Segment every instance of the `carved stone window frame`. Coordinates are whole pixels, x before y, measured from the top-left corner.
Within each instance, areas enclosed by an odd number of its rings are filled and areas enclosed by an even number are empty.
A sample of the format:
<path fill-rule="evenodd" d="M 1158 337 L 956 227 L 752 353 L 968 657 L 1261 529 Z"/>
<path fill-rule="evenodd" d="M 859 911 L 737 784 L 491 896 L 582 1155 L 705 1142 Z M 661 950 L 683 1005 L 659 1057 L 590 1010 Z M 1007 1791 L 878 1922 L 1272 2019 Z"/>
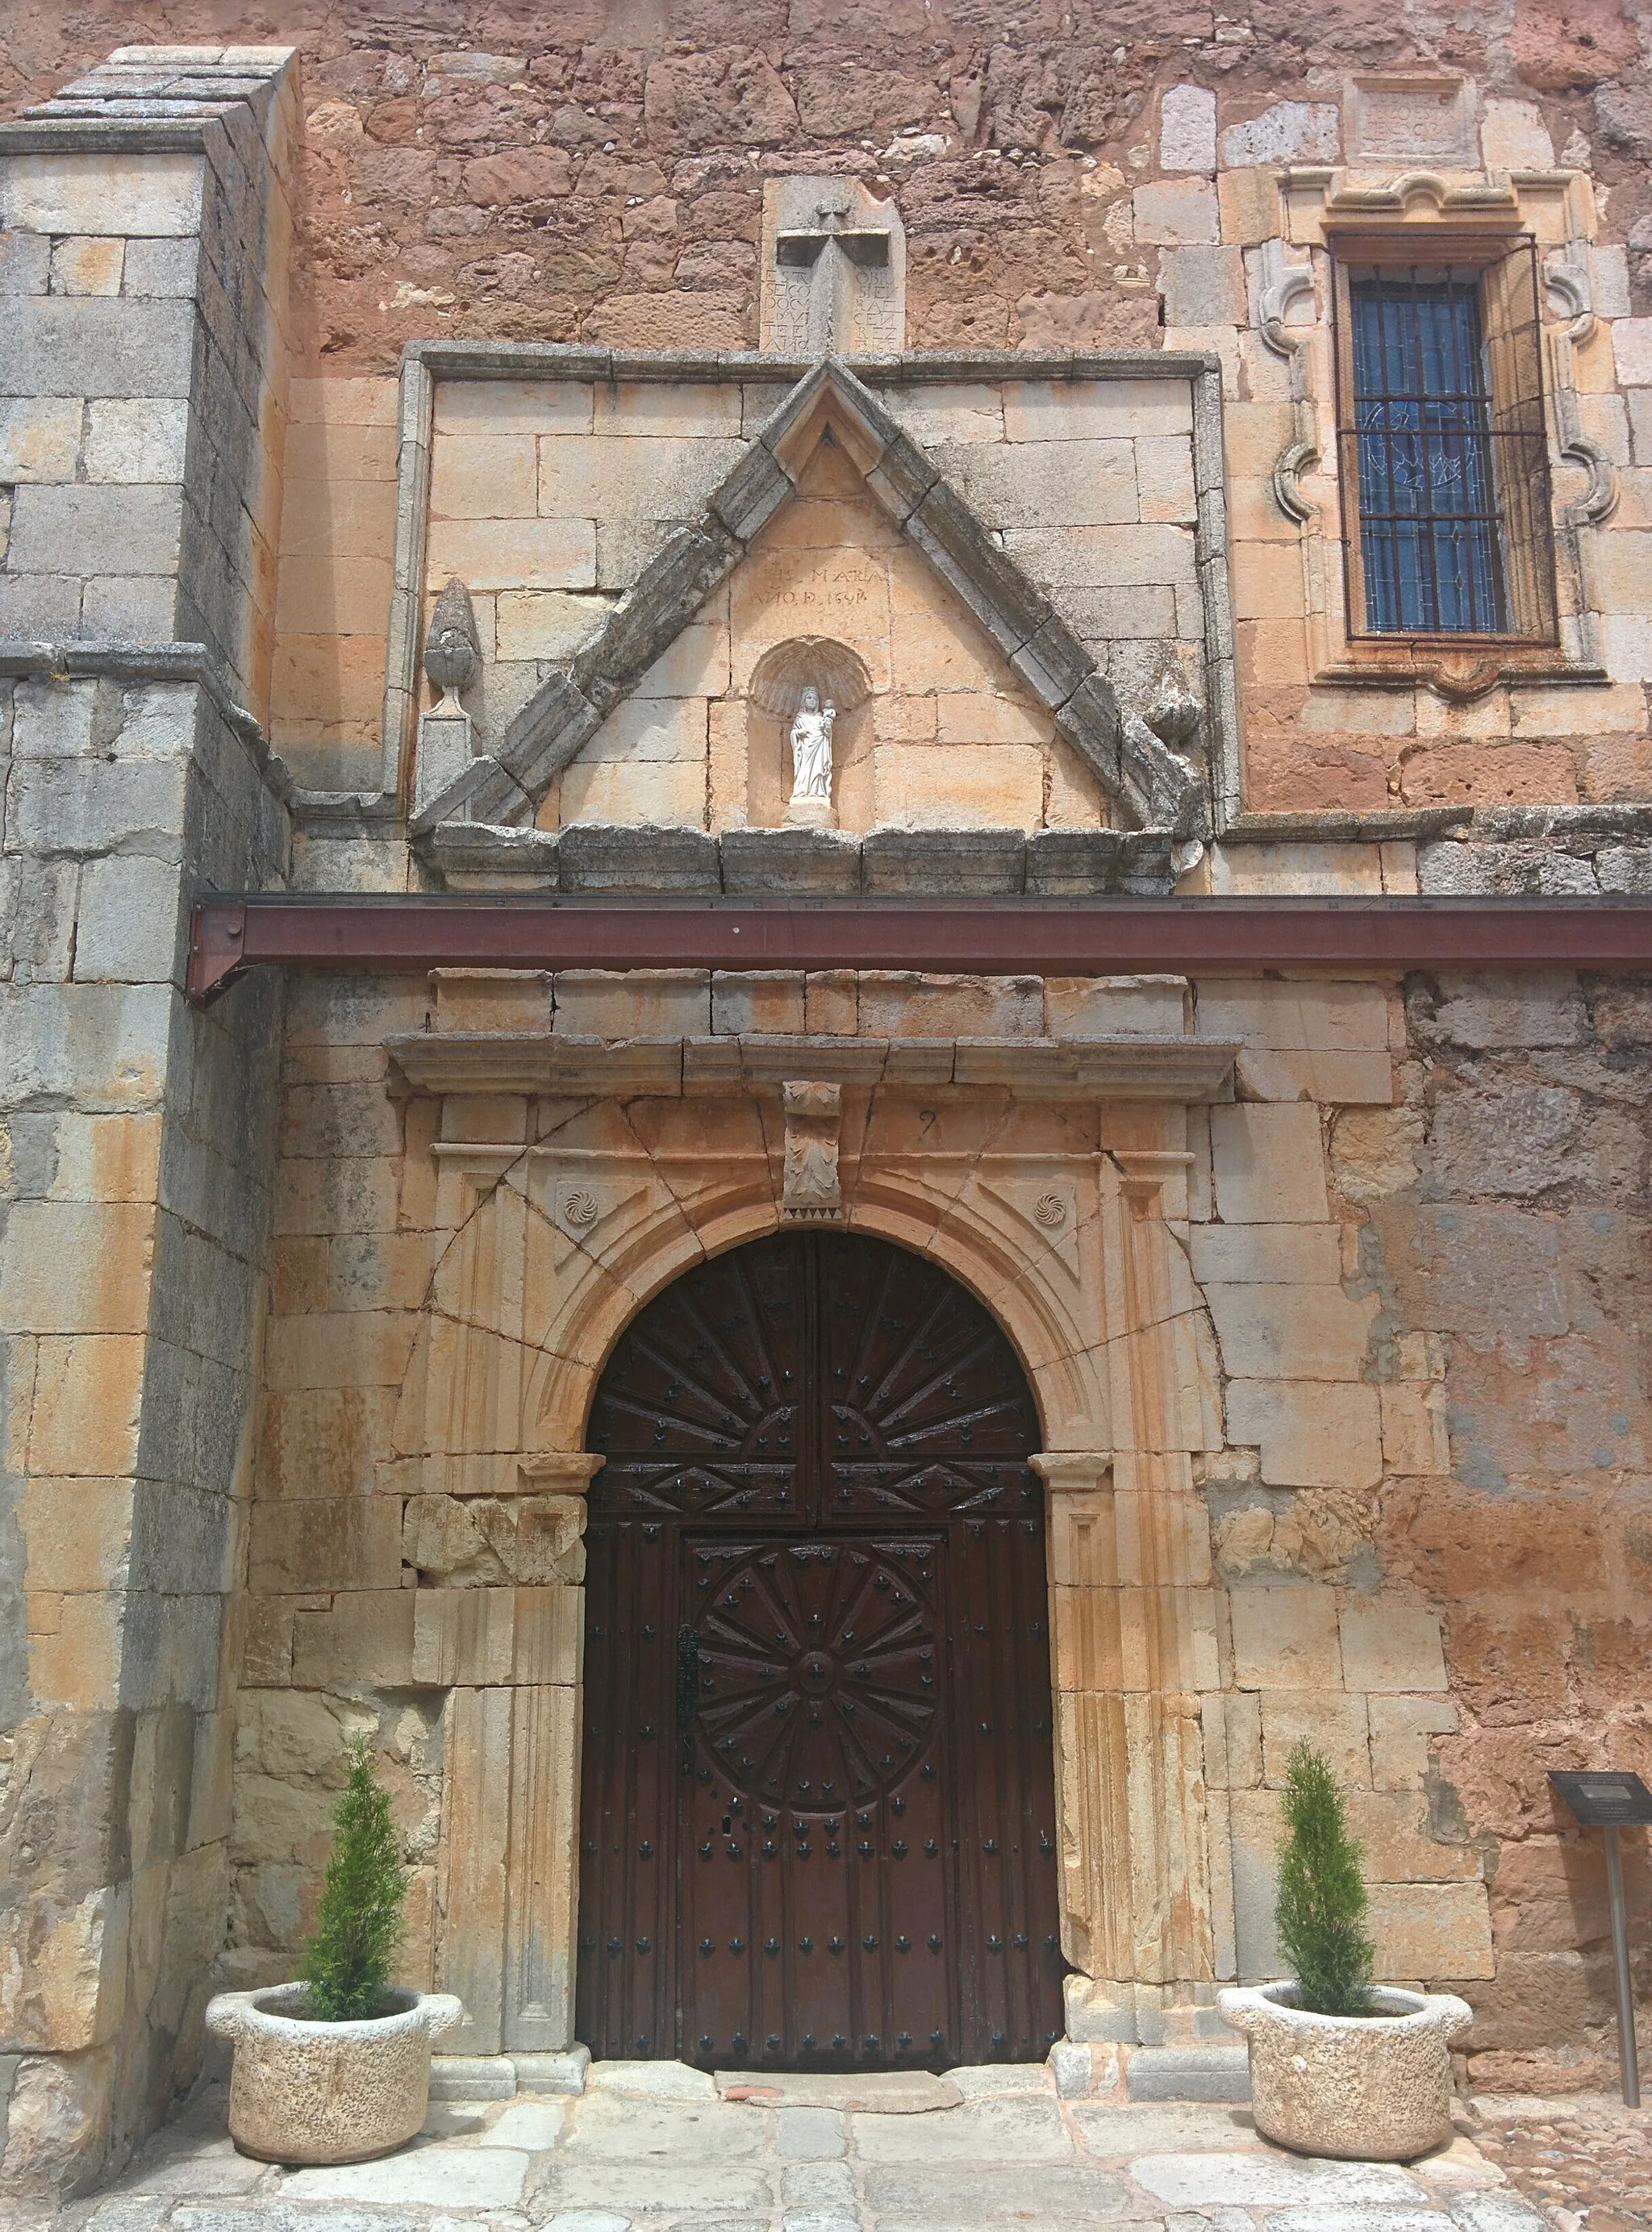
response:
<path fill-rule="evenodd" d="M 1312 683 L 1430 689 L 1449 703 L 1474 700 L 1502 682 L 1605 683 L 1598 613 L 1593 600 L 1591 533 L 1615 509 L 1618 487 L 1612 464 L 1581 429 L 1574 356 L 1595 334 L 1588 252 L 1596 222 L 1590 179 L 1577 170 L 1471 173 L 1418 169 L 1390 174 L 1319 165 L 1289 165 L 1280 176 L 1283 235 L 1264 248 L 1260 326 L 1264 342 L 1291 364 L 1292 434 L 1273 467 L 1275 501 L 1300 528 Z M 1449 247 L 1467 239 L 1514 244 L 1523 234 L 1537 241 L 1552 504 L 1558 645 L 1506 638 L 1374 637 L 1351 629 L 1344 591 L 1344 534 L 1337 450 L 1337 391 L 1332 262 L 1364 251 L 1388 257 L 1402 248 L 1419 263 L 1447 259 Z M 1562 487 L 1567 465 L 1588 475 L 1583 492 L 1568 502 Z M 1299 298 L 1312 304 L 1312 323 L 1288 321 Z"/>

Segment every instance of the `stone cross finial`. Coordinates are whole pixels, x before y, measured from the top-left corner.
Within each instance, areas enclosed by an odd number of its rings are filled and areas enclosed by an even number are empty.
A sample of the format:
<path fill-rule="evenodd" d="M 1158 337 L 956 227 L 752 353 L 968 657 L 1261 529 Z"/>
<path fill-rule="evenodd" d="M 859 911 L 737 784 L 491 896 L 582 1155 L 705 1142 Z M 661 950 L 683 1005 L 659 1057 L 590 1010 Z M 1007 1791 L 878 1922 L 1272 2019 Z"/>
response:
<path fill-rule="evenodd" d="M 904 345 L 904 229 L 892 204 L 879 203 L 857 181 L 832 177 L 799 177 L 771 181 L 765 191 L 762 295 L 762 347 L 794 358 L 817 358 L 829 354 L 898 352 Z"/>

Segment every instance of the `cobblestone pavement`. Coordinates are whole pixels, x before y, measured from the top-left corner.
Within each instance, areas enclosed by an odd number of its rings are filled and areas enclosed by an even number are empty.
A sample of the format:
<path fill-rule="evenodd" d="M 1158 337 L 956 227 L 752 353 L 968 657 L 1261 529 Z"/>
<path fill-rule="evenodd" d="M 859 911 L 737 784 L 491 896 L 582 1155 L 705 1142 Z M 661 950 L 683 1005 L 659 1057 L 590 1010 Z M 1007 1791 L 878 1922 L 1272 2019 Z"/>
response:
<path fill-rule="evenodd" d="M 50 2232 L 1091 2232 L 1121 2225 L 1169 2232 L 1553 2232 L 1467 2136 L 1412 2167 L 1299 2158 L 1258 2138 L 1246 2109 L 1203 2104 L 1110 2105 L 1095 2099 L 1060 2100 L 1043 2067 L 956 2071 L 959 2105 L 914 2114 L 762 2105 L 717 2098 L 709 2080 L 675 2065 L 599 2065 L 584 2096 L 435 2105 L 424 2137 L 392 2158 L 341 2169 L 286 2170 L 238 2157 L 224 2135 L 223 2091 L 207 2091 L 113 2189 L 60 2212 Z"/>
<path fill-rule="evenodd" d="M 1614 2096 L 1586 2095 L 1570 2099 L 1485 2099 L 1474 2104 L 1480 2120 L 1476 2135 L 1480 2149 L 1526 2196 L 1548 2208 L 1566 2232 L 1652 2232 L 1652 2107 L 1630 2112 Z"/>

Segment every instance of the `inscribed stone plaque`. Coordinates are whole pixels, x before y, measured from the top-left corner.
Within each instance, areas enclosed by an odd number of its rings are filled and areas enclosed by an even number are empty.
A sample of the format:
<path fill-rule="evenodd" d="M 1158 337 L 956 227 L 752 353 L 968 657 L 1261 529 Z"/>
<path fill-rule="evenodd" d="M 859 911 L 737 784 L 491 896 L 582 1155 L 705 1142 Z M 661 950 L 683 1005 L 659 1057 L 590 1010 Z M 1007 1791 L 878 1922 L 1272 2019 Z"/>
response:
<path fill-rule="evenodd" d="M 761 347 L 794 359 L 817 359 L 831 353 L 894 353 L 904 346 L 905 252 L 904 226 L 892 203 L 880 202 L 856 180 L 828 176 L 773 179 L 765 186 L 761 295 Z"/>
<path fill-rule="evenodd" d="M 1466 80 L 1426 72 L 1361 75 L 1349 80 L 1344 94 L 1344 128 L 1350 161 L 1431 162 L 1474 167 L 1479 161 L 1477 117 L 1474 87 Z"/>

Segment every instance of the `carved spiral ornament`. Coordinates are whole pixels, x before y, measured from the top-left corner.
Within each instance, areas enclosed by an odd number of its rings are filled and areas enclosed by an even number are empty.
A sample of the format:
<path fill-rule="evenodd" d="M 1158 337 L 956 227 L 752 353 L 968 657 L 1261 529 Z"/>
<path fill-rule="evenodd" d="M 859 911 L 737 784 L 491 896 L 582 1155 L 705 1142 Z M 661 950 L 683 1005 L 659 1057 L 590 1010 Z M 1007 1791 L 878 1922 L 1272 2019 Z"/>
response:
<path fill-rule="evenodd" d="M 577 1229 L 583 1229 L 595 1223 L 599 1213 L 599 1205 L 595 1196 L 588 1188 L 570 1189 L 563 1199 L 563 1212 L 566 1223 Z"/>
<path fill-rule="evenodd" d="M 1065 1223 L 1067 1214 L 1066 1204 L 1059 1195 L 1053 1191 L 1045 1191 L 1039 1196 L 1033 1204 L 1033 1213 L 1035 1221 L 1046 1230 L 1054 1230 Z"/>

